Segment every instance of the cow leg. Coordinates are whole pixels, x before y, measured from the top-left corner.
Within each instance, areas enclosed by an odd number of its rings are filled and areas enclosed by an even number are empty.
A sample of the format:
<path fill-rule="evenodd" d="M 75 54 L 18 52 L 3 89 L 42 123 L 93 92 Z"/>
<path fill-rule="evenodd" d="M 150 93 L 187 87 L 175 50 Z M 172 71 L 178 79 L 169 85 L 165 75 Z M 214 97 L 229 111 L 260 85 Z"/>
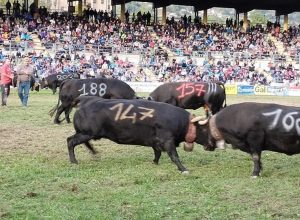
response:
<path fill-rule="evenodd" d="M 56 92 L 56 84 L 53 84 L 52 88 L 53 96 Z"/>
<path fill-rule="evenodd" d="M 59 117 L 64 110 L 64 109 L 63 105 L 60 105 L 57 110 L 54 121 L 55 124 L 60 124 L 61 120 L 60 122 Z"/>
<path fill-rule="evenodd" d="M 252 175 L 254 178 L 259 176 L 262 167 L 261 160 L 261 153 L 262 151 L 260 146 L 261 146 L 264 140 L 264 132 L 260 129 L 258 127 L 253 130 L 249 132 L 246 139 L 248 144 L 247 143 L 250 155 L 251 154 L 253 162 L 254 162 L 254 167 Z"/>
<path fill-rule="evenodd" d="M 76 133 L 76 134 L 69 137 L 67 139 L 68 150 L 70 162 L 78 164 L 78 162 L 75 157 L 74 148 L 78 145 L 84 143 L 88 148 L 92 146 L 88 144 L 89 146 L 89 147 L 85 144 L 90 140 L 93 138 L 89 135 L 85 135 L 80 133 Z"/>
<path fill-rule="evenodd" d="M 67 123 L 71 123 L 70 116 L 69 116 L 72 109 L 72 107 L 68 107 L 70 108 L 65 109 L 65 116 Z"/>
<path fill-rule="evenodd" d="M 158 149 L 153 148 L 155 157 L 153 161 L 155 163 L 153 164 L 158 164 L 159 160 L 161 156 L 161 151 L 157 150 Z"/>
<path fill-rule="evenodd" d="M 84 143 L 87 148 L 91 151 L 91 153 L 95 155 L 96 153 L 97 155 L 97 152 L 89 142 L 86 142 Z"/>
<path fill-rule="evenodd" d="M 188 170 L 184 167 L 179 159 L 179 158 L 176 148 L 175 150 L 175 146 L 174 145 L 174 149 L 169 150 L 168 153 L 169 156 L 173 163 L 174 162 L 177 166 L 179 171 L 181 171 L 183 173 L 188 173 Z"/>
<path fill-rule="evenodd" d="M 254 178 L 258 177 L 260 174 L 260 172 L 262 168 L 261 159 L 260 161 L 261 157 L 261 152 L 257 153 L 258 152 L 255 152 L 251 154 L 253 162 L 254 162 L 254 167 L 252 175 Z"/>

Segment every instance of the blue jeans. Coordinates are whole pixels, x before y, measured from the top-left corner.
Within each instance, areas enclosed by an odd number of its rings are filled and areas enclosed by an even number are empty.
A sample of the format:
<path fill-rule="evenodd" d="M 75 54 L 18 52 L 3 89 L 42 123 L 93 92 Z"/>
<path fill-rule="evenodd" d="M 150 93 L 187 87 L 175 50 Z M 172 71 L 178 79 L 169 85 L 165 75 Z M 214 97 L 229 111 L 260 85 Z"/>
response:
<path fill-rule="evenodd" d="M 19 85 L 18 90 L 18 94 L 23 106 L 27 106 L 28 99 L 29 95 L 30 85 L 30 81 L 26 81 L 24 82 L 20 82 Z"/>

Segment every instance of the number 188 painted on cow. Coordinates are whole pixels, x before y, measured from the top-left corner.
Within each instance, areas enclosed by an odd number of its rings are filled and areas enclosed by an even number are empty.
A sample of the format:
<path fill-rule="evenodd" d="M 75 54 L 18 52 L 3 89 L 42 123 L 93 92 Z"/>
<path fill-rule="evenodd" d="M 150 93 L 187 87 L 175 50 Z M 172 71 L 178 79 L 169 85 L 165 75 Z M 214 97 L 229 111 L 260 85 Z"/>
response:
<path fill-rule="evenodd" d="M 90 85 L 90 89 L 87 93 L 86 88 L 86 84 L 84 83 L 81 89 L 77 91 L 81 92 L 81 95 L 79 96 L 84 96 L 88 95 L 97 96 L 97 95 L 101 97 L 102 97 L 106 94 L 107 86 L 105 83 L 100 83 L 99 85 L 95 83 L 91 83 Z M 98 90 L 99 88 L 99 92 Z"/>

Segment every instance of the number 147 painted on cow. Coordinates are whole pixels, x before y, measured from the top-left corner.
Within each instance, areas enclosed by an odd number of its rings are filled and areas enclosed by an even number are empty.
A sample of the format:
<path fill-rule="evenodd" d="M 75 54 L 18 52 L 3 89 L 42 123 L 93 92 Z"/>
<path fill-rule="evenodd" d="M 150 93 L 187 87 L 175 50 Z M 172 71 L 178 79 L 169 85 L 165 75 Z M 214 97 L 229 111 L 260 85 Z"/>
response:
<path fill-rule="evenodd" d="M 180 95 L 177 97 L 180 99 L 186 97 L 184 96 L 190 95 L 194 93 L 198 93 L 195 95 L 200 96 L 201 96 L 202 93 L 205 93 L 204 84 L 185 83 L 182 84 L 182 85 L 176 88 L 176 90 L 180 92 Z"/>
<path fill-rule="evenodd" d="M 131 104 L 127 106 L 124 106 L 124 103 L 118 103 L 110 108 L 110 110 L 114 110 L 117 109 L 117 110 L 114 121 L 118 121 L 127 119 L 131 119 L 133 124 L 136 123 L 137 118 L 137 114 L 138 114 L 142 115 L 137 119 L 142 121 L 146 118 L 153 118 L 155 110 L 153 109 L 143 107 L 139 106 L 137 108 L 138 110 L 133 110 L 133 111 L 130 116 L 129 113 L 132 109 L 134 109 L 134 105 Z"/>

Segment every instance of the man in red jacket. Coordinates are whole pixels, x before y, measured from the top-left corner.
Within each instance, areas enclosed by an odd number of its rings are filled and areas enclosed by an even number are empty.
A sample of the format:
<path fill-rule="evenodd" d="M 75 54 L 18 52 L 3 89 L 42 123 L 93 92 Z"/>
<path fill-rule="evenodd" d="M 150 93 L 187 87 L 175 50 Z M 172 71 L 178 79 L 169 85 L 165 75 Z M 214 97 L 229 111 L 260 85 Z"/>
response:
<path fill-rule="evenodd" d="M 11 59 L 7 58 L 4 63 L 0 70 L 1 79 L 0 82 L 2 94 L 2 106 L 6 106 L 7 102 L 7 99 L 9 95 L 10 91 L 10 87 L 12 80 L 14 76 L 12 73 L 12 71 L 10 65 L 10 60 Z"/>

